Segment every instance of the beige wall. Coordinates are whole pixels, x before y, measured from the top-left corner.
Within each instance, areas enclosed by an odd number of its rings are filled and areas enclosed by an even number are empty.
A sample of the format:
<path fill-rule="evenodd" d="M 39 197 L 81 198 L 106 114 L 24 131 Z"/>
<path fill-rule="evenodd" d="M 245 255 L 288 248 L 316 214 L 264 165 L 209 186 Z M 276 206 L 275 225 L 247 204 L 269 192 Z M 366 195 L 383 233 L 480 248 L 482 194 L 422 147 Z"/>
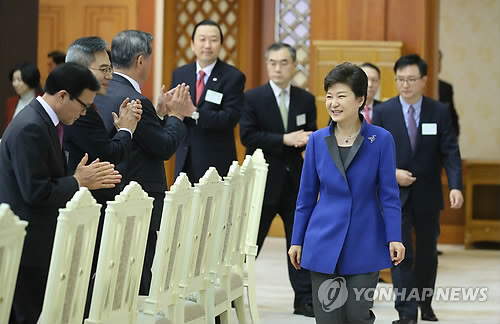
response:
<path fill-rule="evenodd" d="M 450 82 L 454 87 L 454 101 L 459 117 L 461 129 L 460 146 L 463 158 L 486 159 L 500 159 L 500 0 L 441 0 L 440 13 L 440 46 L 444 56 L 440 78 Z"/>

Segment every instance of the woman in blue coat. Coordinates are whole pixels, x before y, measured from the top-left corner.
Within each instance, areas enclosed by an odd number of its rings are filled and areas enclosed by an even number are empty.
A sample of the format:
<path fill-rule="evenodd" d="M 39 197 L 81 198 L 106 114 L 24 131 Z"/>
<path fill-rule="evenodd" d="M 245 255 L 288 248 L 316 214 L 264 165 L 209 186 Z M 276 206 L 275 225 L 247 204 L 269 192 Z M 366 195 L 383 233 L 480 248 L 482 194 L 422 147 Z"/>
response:
<path fill-rule="evenodd" d="M 313 306 L 317 323 L 374 323 L 375 317 L 371 310 L 373 303 L 369 294 L 359 293 L 364 289 L 374 289 L 378 281 L 379 270 L 399 264 L 403 259 L 405 250 L 401 240 L 401 213 L 398 186 L 395 175 L 395 145 L 391 134 L 382 128 L 366 123 L 360 113 L 366 102 L 368 78 L 362 69 L 352 63 L 344 63 L 337 66 L 325 76 L 326 108 L 332 120 L 331 125 L 315 132 L 310 137 L 307 145 L 296 209 L 292 240 L 289 255 L 296 270 L 303 267 L 311 271 L 313 290 Z"/>

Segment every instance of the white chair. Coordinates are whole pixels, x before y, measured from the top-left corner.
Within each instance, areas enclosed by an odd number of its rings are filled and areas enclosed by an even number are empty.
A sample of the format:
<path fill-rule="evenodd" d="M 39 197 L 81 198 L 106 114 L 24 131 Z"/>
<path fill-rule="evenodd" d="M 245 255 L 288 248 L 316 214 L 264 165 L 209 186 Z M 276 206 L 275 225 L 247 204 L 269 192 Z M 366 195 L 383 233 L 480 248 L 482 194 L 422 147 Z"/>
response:
<path fill-rule="evenodd" d="M 67 204 L 65 208 L 60 208 L 58 218 L 47 283 L 42 311 L 38 323 L 43 324 L 52 324 L 65 323 L 78 324 L 82 323 L 84 309 L 88 287 L 91 266 L 101 205 L 97 204 L 87 188 L 81 187 Z"/>
<path fill-rule="evenodd" d="M 215 279 L 213 251 L 215 250 L 214 244 L 216 223 L 222 207 L 222 195 L 224 188 L 222 181 L 215 168 L 210 167 L 205 174 L 195 186 L 192 213 L 186 236 L 187 240 L 185 258 L 181 270 L 182 276 L 179 287 L 180 298 L 188 299 L 185 305 L 178 304 L 176 312 L 179 316 L 177 324 L 182 323 L 213 323 L 216 315 L 207 313 L 213 308 L 207 306 L 217 302 L 210 289 Z M 201 310 L 198 305 L 203 306 Z"/>
<path fill-rule="evenodd" d="M 84 324 L 92 324 L 117 323 L 124 324 L 135 323 L 137 318 L 137 300 L 142 271 L 146 245 L 153 205 L 153 201 L 137 182 L 130 182 L 119 195 L 117 195 L 114 201 L 108 203 L 106 210 L 98 261 L 89 317 Z"/>
<path fill-rule="evenodd" d="M 235 239 L 235 231 L 238 227 L 240 217 L 244 179 L 240 174 L 240 168 L 237 161 L 234 161 L 229 170 L 228 174 L 223 181 L 224 187 L 222 207 L 218 222 L 216 223 L 214 248 L 212 257 L 215 262 L 215 266 L 214 270 L 216 275 L 215 283 L 210 294 L 214 301 L 207 306 L 210 308 L 208 313 L 220 317 L 222 324 L 231 323 L 231 293 L 240 290 L 240 296 L 243 296 L 243 280 L 239 277 L 232 275 L 232 261 L 234 248 L 234 244 L 239 241 Z M 242 305 L 238 304 L 237 311 L 237 315 L 240 323 L 245 323 L 244 313 Z"/>
<path fill-rule="evenodd" d="M 0 204 L 0 287 L 2 287 L 0 290 L 0 323 L 7 323 L 9 319 L 17 277 L 24 240 L 26 233 L 26 227 L 28 222 L 20 220 L 18 216 L 15 215 L 7 204 Z"/>
<path fill-rule="evenodd" d="M 187 240 L 186 232 L 188 226 L 192 225 L 190 218 L 192 214 L 192 207 L 194 190 L 185 173 L 180 173 L 175 182 L 165 196 L 162 218 L 154 259 L 152 271 L 152 280 L 148 296 L 141 296 L 140 314 L 136 323 L 149 324 L 160 322 L 167 323 L 181 323 L 182 317 L 176 311 L 179 303 L 184 307 L 185 300 L 179 296 L 179 285 L 181 278 L 183 261 L 186 256 L 185 247 Z M 205 315 L 201 305 L 191 305 L 198 308 L 200 314 Z"/>
<path fill-rule="evenodd" d="M 250 202 L 250 206 L 249 210 L 245 249 L 244 278 L 244 284 L 247 289 L 248 302 L 253 324 L 260 324 L 260 317 L 258 311 L 256 295 L 256 276 L 255 263 L 257 255 L 258 246 L 256 245 L 260 221 L 263 201 L 266 184 L 268 169 L 268 165 L 265 160 L 261 149 L 257 149 L 252 156 L 253 167 L 255 170 L 254 180 Z"/>

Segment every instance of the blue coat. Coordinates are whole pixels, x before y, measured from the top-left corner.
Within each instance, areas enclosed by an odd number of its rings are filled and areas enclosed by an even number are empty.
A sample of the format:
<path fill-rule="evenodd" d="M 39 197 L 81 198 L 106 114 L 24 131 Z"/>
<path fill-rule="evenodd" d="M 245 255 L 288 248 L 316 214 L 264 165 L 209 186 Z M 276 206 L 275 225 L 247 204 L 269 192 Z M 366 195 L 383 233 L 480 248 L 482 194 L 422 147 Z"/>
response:
<path fill-rule="evenodd" d="M 302 245 L 301 266 L 310 270 L 323 273 L 344 275 L 368 273 L 391 267 L 391 262 L 388 243 L 392 241 L 401 241 L 401 212 L 398 186 L 395 175 L 395 145 L 391 134 L 382 128 L 363 122 L 360 132 L 347 157 L 344 169 L 333 130 L 334 124 L 313 133 L 309 139 L 307 146 L 296 210 L 292 241 L 292 245 Z"/>

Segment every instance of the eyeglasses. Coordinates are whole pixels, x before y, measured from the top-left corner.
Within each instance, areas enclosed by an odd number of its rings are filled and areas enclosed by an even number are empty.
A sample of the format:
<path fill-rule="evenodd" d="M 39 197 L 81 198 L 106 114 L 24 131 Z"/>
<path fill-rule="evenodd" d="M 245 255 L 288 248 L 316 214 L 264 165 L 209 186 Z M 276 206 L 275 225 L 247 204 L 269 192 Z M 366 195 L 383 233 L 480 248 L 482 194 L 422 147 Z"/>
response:
<path fill-rule="evenodd" d="M 109 73 L 113 73 L 114 70 L 112 65 L 108 66 L 107 66 L 99 68 L 96 68 L 88 67 L 93 70 L 97 70 L 103 73 L 104 74 Z"/>
<path fill-rule="evenodd" d="M 92 103 L 88 105 L 87 105 L 83 102 L 77 97 L 70 97 L 73 101 L 73 99 L 75 100 L 82 105 L 85 109 L 86 110 L 87 110 L 93 107 L 94 104 Z"/>
<path fill-rule="evenodd" d="M 401 84 L 408 83 L 408 85 L 412 85 L 417 81 L 421 79 L 422 78 L 411 78 L 405 79 L 400 77 L 396 77 L 395 80 L 396 82 Z"/>

